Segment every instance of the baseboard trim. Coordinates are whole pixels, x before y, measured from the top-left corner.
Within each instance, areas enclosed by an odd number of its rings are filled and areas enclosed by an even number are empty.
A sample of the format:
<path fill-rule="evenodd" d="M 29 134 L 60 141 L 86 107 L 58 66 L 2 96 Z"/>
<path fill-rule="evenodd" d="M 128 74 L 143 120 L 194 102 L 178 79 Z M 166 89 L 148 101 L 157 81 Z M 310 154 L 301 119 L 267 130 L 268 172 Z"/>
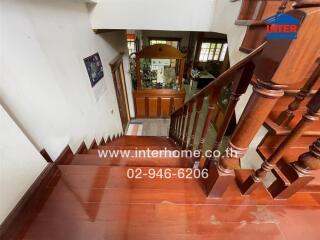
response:
<path fill-rule="evenodd" d="M 48 163 L 52 163 L 53 161 L 50 156 L 45 149 L 42 149 L 40 152 L 40 153 L 43 157 Z"/>
<path fill-rule="evenodd" d="M 83 141 L 76 152 L 76 154 L 84 154 L 88 152 L 88 150 L 84 141 Z"/>
<path fill-rule="evenodd" d="M 98 147 L 97 143 L 95 139 L 94 138 L 91 144 L 89 149 L 94 149 Z"/>
<path fill-rule="evenodd" d="M 69 164 L 71 163 L 74 156 L 73 152 L 71 150 L 69 145 L 68 144 L 60 154 L 58 158 L 56 159 L 55 164 L 58 165 L 64 165 Z"/>
<path fill-rule="evenodd" d="M 4 239 L 8 240 L 11 239 L 15 239 L 16 235 L 21 231 L 19 231 L 23 226 L 21 225 L 23 221 L 18 221 L 28 214 L 26 210 L 31 203 L 32 202 L 32 198 L 39 189 L 47 182 L 54 172 L 55 163 L 49 163 L 21 198 L 14 208 L 5 219 L 0 226 L 0 239 Z"/>
<path fill-rule="evenodd" d="M 103 137 L 102 137 L 100 142 L 99 145 L 100 146 L 104 146 L 106 143 Z"/>

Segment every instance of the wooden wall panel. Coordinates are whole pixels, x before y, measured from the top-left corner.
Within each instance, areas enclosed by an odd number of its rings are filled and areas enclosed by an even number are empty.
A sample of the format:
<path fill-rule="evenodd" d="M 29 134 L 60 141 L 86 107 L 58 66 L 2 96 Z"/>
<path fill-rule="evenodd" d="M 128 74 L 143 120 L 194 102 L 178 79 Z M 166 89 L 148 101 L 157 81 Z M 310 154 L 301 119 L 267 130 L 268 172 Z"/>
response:
<path fill-rule="evenodd" d="M 157 117 L 158 115 L 158 98 L 148 98 L 148 116 L 151 117 Z"/>
<path fill-rule="evenodd" d="M 137 118 L 169 118 L 172 111 L 179 108 L 183 105 L 185 97 L 185 91 L 183 90 L 180 91 L 168 89 L 140 89 L 133 91 L 135 105 L 136 115 Z"/>
<path fill-rule="evenodd" d="M 170 115 L 170 109 L 171 107 L 170 102 L 170 98 L 161 98 L 161 111 L 160 109 L 161 113 L 161 117 L 169 117 Z"/>
<path fill-rule="evenodd" d="M 174 105 L 175 109 L 176 109 L 180 108 L 183 104 L 184 103 L 184 99 L 180 98 L 174 98 Z"/>
<path fill-rule="evenodd" d="M 146 114 L 145 109 L 146 108 L 145 103 L 145 99 L 144 97 L 142 98 L 137 98 L 135 99 L 136 109 L 136 117 L 145 117 Z"/>

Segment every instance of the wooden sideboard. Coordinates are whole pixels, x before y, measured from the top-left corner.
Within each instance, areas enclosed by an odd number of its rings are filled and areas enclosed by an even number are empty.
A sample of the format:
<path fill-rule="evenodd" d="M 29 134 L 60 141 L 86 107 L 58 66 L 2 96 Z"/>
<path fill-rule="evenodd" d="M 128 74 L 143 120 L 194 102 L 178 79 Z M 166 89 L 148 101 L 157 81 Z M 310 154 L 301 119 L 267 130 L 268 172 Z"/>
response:
<path fill-rule="evenodd" d="M 180 90 L 180 91 L 172 89 L 138 89 L 133 91 L 134 100 L 136 116 L 138 118 L 168 118 L 172 112 L 176 109 L 180 108 L 184 103 L 186 93 L 185 93 L 184 89 Z"/>

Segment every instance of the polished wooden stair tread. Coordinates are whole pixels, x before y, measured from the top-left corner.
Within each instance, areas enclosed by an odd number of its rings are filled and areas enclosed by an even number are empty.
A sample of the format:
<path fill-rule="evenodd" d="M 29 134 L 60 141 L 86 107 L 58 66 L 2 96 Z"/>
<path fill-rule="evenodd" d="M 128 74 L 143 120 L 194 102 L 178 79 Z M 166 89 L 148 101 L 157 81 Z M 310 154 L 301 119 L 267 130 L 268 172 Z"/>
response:
<path fill-rule="evenodd" d="M 128 179 L 125 175 L 128 167 L 59 165 L 55 170 L 49 183 L 43 187 L 41 192 L 34 195 L 33 205 L 20 220 L 24 227 L 22 230 L 18 231 L 19 239 L 122 239 L 125 234 L 125 239 L 208 239 L 214 237 L 221 239 L 233 239 L 236 235 L 238 239 L 255 239 L 261 232 L 267 236 L 263 239 L 282 239 L 283 234 L 290 235 L 290 231 L 284 227 L 284 232 L 279 232 L 279 225 L 285 224 L 288 219 L 283 217 L 283 211 L 292 215 L 299 213 L 302 218 L 306 217 L 315 219 L 320 216 L 320 211 L 309 211 L 310 207 L 319 206 L 320 202 L 320 194 L 299 193 L 289 200 L 283 201 L 278 201 L 267 199 L 259 194 L 254 194 L 250 196 L 241 196 L 235 184 L 231 186 L 222 199 L 207 199 L 202 190 L 197 180 L 172 178 L 165 183 L 155 180 Z M 244 178 L 248 175 L 248 171 L 242 170 L 237 172 L 238 176 Z M 306 232 L 312 236 L 317 229 L 315 225 Z M 307 211 L 307 216 L 303 213 Z"/>
<path fill-rule="evenodd" d="M 176 146 L 172 140 L 166 137 L 143 136 L 123 136 L 123 137 L 116 139 L 113 141 L 108 143 L 107 145 L 110 146 L 156 146 L 160 145 L 164 147 L 166 146 L 170 147 L 171 146 L 175 147 Z"/>
<path fill-rule="evenodd" d="M 288 135 L 291 131 L 297 124 L 300 119 L 301 119 L 302 115 L 305 112 L 298 112 L 293 120 L 289 123 L 288 127 L 279 126 L 279 125 L 275 123 L 275 119 L 270 117 L 269 117 L 266 119 L 264 124 L 267 129 L 271 130 L 274 134 L 279 135 Z M 303 136 L 320 136 L 320 121 L 316 121 L 312 123 L 311 124 L 303 133 Z M 277 112 L 278 113 L 273 115 L 278 116 L 279 116 L 280 112 Z"/>
<path fill-rule="evenodd" d="M 176 150 L 182 148 L 178 146 L 164 145 L 166 146 L 158 145 L 125 145 L 127 146 L 121 145 L 105 145 L 103 146 L 98 146 L 98 147 L 94 149 L 91 149 L 87 152 L 97 152 L 98 149 L 103 150 L 136 150 L 134 149 L 140 150 L 144 150 L 148 149 L 153 150 L 162 150 L 166 149 L 171 150 Z"/>
<path fill-rule="evenodd" d="M 299 214 L 299 221 L 304 225 L 306 220 L 319 218 L 320 212 L 318 208 L 320 204 L 320 194 L 298 193 L 288 200 L 277 201 L 264 196 L 261 189 L 249 196 L 242 196 L 239 192 L 236 184 L 232 184 L 222 199 L 207 199 L 201 188 L 198 180 L 173 178 L 164 180 L 154 179 L 130 179 L 126 178 L 126 172 L 129 167 L 60 165 L 55 167 L 49 182 L 45 184 L 32 196 L 33 200 L 28 210 L 16 222 L 24 227 L 17 231 L 18 239 L 134 239 L 210 239 L 214 237 L 221 239 L 233 239 L 236 235 L 238 239 L 255 239 L 260 234 L 265 234 L 264 239 L 283 239 L 283 235 L 291 236 L 292 230 L 286 228 L 286 221 Z M 316 223 L 306 230 L 307 236 L 313 236 L 318 229 Z M 249 171 L 243 170 L 237 170 L 237 176 L 244 179 L 248 176 Z M 283 226 L 283 230 L 279 232 L 279 226 Z"/>
<path fill-rule="evenodd" d="M 101 158 L 96 154 L 76 154 L 73 158 L 70 164 L 75 165 L 102 165 L 125 166 L 146 166 L 153 167 L 151 166 L 170 167 L 192 167 L 194 161 L 190 158 L 160 157 L 156 158 L 148 157 L 143 158 L 129 157 L 113 157 Z"/>
<path fill-rule="evenodd" d="M 287 150 L 282 158 L 284 161 L 288 163 L 293 162 L 298 160 L 298 156 L 308 151 L 308 148 L 306 147 L 292 147 Z M 257 151 L 260 156 L 264 161 L 270 157 L 271 155 L 275 150 L 275 148 L 266 147 L 262 145 L 257 148 Z"/>

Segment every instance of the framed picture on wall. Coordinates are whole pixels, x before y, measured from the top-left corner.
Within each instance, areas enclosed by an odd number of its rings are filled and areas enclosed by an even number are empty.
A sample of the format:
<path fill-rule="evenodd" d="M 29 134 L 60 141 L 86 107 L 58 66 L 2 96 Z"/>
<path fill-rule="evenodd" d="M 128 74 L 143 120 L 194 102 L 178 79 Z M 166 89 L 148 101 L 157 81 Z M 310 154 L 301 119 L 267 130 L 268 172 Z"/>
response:
<path fill-rule="evenodd" d="M 84 61 L 89 77 L 92 88 L 93 87 L 98 83 L 101 78 L 102 80 L 103 76 L 104 76 L 102 63 L 98 52 L 84 59 Z"/>

